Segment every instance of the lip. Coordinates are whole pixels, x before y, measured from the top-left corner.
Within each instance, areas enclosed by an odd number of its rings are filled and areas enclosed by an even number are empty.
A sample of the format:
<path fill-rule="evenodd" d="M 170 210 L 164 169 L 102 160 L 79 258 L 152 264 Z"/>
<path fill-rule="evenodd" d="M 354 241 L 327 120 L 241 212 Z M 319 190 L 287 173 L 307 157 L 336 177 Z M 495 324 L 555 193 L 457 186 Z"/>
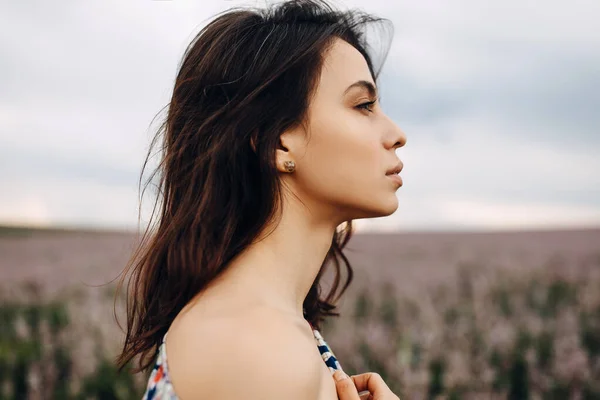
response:
<path fill-rule="evenodd" d="M 404 185 L 403 184 L 402 178 L 397 174 L 393 173 L 395 174 L 391 174 L 385 175 L 393 181 L 400 186 Z"/>
<path fill-rule="evenodd" d="M 401 171 L 403 168 L 403 164 L 401 161 L 397 164 L 386 172 L 386 175 L 396 175 L 401 172 Z"/>

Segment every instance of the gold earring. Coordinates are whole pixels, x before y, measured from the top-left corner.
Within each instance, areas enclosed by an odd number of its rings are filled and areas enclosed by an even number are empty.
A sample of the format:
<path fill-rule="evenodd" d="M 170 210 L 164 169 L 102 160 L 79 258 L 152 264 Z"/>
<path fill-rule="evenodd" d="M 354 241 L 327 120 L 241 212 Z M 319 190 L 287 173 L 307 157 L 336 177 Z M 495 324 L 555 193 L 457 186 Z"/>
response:
<path fill-rule="evenodd" d="M 294 161 L 286 161 L 284 162 L 284 166 L 286 170 L 286 171 L 291 173 L 292 172 L 295 170 L 295 165 Z"/>

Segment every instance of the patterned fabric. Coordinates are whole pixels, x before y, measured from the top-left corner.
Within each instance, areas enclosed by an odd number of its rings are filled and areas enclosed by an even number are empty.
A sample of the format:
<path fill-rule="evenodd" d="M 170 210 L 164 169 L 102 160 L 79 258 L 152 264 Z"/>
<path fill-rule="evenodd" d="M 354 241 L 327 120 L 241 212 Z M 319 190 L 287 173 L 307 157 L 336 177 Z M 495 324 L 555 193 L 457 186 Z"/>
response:
<path fill-rule="evenodd" d="M 311 329 L 312 327 L 314 337 L 317 343 L 317 346 L 325 363 L 333 376 L 336 370 L 343 370 L 339 362 L 331 349 L 323 338 L 319 331 L 311 325 Z"/>
<path fill-rule="evenodd" d="M 145 393 L 142 400 L 179 400 L 171 383 L 168 372 L 167 364 L 166 343 L 167 334 L 165 334 L 159 347 L 156 362 L 150 375 Z M 325 363 L 332 374 L 337 370 L 342 370 L 341 366 L 334 354 L 318 330 L 309 322 L 318 348 Z"/>
<path fill-rule="evenodd" d="M 163 337 L 162 342 L 160 346 L 155 364 L 149 378 L 146 390 L 143 396 L 143 400 L 179 400 L 175 393 L 168 373 L 166 349 L 166 341 L 167 333 Z"/>

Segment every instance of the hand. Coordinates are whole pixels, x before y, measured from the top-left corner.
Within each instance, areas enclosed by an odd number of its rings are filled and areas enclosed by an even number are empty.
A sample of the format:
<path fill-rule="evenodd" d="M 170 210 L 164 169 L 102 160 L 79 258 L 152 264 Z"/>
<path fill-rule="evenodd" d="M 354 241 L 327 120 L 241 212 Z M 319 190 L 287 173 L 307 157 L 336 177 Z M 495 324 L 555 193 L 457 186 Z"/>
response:
<path fill-rule="evenodd" d="M 365 373 L 348 377 L 343 371 L 337 370 L 333 376 L 336 381 L 336 387 L 339 400 L 401 400 L 389 388 L 378 373 Z M 359 392 L 365 392 L 360 395 Z"/>

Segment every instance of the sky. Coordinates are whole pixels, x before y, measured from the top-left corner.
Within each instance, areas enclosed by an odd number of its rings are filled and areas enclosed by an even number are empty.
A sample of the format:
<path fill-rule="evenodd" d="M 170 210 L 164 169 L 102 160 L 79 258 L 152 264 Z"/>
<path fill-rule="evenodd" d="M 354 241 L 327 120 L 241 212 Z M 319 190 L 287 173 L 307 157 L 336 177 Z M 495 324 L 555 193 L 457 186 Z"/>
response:
<path fill-rule="evenodd" d="M 331 3 L 340 8 L 357 8 L 389 19 L 394 25 L 393 42 L 378 83 L 383 110 L 405 131 L 408 143 L 396 153 L 403 162 L 403 187 L 398 190 L 399 210 L 387 217 L 356 221 L 359 231 L 513 230 L 600 227 L 600 31 L 595 26 L 600 17 L 599 0 L 503 0 L 335 1 Z M 264 6 L 265 1 L 114 0 L 0 1 L 0 224 L 51 225 L 108 228 L 137 228 L 139 200 L 138 179 L 152 134 L 158 125 L 153 119 L 169 101 L 179 61 L 191 39 L 215 14 L 237 5 Z"/>

